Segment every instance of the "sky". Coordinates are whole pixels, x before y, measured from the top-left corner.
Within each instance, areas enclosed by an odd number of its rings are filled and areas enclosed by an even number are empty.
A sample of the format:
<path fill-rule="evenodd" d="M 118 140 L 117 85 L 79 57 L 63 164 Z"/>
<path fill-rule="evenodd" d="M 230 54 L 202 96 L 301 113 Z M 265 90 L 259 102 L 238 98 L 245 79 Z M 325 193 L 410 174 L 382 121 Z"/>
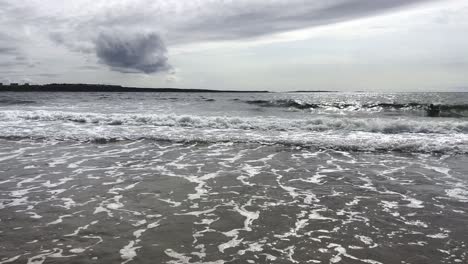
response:
<path fill-rule="evenodd" d="M 167 87 L 211 89 L 289 91 L 298 90 L 375 91 L 468 91 L 468 0 L 194 0 L 190 1 L 174 0 L 0 0 L 0 83 L 100 83 L 139 87 Z"/>

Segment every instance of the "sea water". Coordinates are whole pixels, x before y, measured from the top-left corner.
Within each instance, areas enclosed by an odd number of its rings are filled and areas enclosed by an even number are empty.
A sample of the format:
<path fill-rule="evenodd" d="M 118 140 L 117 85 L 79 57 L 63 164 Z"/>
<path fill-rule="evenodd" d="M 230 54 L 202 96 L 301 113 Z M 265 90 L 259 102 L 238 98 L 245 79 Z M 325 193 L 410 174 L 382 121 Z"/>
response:
<path fill-rule="evenodd" d="M 465 263 L 468 259 L 468 93 L 400 93 L 390 94 L 350 93 L 0 93 L 0 263 Z"/>

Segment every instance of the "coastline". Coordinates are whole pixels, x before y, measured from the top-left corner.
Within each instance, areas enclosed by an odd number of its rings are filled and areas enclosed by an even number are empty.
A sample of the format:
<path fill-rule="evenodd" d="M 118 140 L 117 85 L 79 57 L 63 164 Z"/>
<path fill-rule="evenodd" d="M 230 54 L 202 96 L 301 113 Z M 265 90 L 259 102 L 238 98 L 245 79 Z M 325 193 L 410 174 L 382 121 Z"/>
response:
<path fill-rule="evenodd" d="M 148 88 L 128 87 L 116 85 L 87 84 L 56 84 L 34 85 L 25 84 L 23 85 L 0 85 L 0 92 L 140 92 L 138 93 L 144 92 L 148 93 L 161 92 L 195 93 L 267 93 L 271 93 L 268 91 L 250 91 L 228 90 L 193 89 L 171 88 Z"/>

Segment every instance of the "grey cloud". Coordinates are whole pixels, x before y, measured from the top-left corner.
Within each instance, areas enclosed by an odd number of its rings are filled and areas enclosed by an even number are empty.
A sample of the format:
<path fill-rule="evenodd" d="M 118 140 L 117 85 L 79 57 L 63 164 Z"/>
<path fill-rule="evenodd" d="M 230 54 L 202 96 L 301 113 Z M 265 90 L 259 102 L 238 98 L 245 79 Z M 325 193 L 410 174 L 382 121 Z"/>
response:
<path fill-rule="evenodd" d="M 55 43 L 59 45 L 62 45 L 75 52 L 88 53 L 93 53 L 94 51 L 94 46 L 92 42 L 90 41 L 82 40 L 78 39 L 78 40 L 73 38 L 73 36 L 67 36 L 66 34 L 58 32 L 53 32 L 49 34 L 49 38 Z"/>
<path fill-rule="evenodd" d="M 23 55 L 17 55 L 15 58 L 16 61 L 26 61 L 27 59 L 28 58 Z"/>
<path fill-rule="evenodd" d="M 41 25 L 47 29 L 58 28 L 62 33 L 53 33 L 49 36 L 56 42 L 64 45 L 75 51 L 82 51 L 75 43 L 84 43 L 104 29 L 115 28 L 122 28 L 126 30 L 155 30 L 163 32 L 168 44 L 179 44 L 204 41 L 231 40 L 254 37 L 315 26 L 335 23 L 378 14 L 420 3 L 437 1 L 441 0 L 317 0 L 313 1 L 297 0 L 248 0 L 226 1 L 203 0 L 197 1 L 163 0 L 152 1 L 146 0 L 134 1 L 104 2 L 97 8 L 88 8 L 89 12 L 80 16 L 68 17 L 59 17 L 44 15 L 32 15 L 36 24 Z M 80 12 L 78 10 L 70 10 L 64 13 Z"/>
<path fill-rule="evenodd" d="M 37 73 L 39 74 L 34 74 L 34 76 L 44 77 L 51 78 L 59 77 L 61 75 L 57 73 Z"/>
<path fill-rule="evenodd" d="M 19 54 L 19 52 L 17 48 L 13 46 L 16 40 L 9 35 L 0 32 L 0 55 L 14 56 L 18 56 Z"/>
<path fill-rule="evenodd" d="M 2 68 L 23 67 L 33 67 L 36 65 L 35 64 L 29 61 L 28 58 L 21 54 L 18 49 L 17 49 L 13 47 L 1 47 L 0 45 L 0 56 L 1 58 L 0 63 L 0 67 Z"/>
<path fill-rule="evenodd" d="M 15 48 L 9 47 L 0 47 L 0 54 L 4 55 L 5 54 L 11 55 L 15 55 L 17 52 Z"/>
<path fill-rule="evenodd" d="M 5 68 L 9 68 L 16 65 L 16 63 L 15 62 L 5 61 L 7 62 L 3 61 L 5 62 L 0 62 L 0 68 L 5 67 Z"/>
<path fill-rule="evenodd" d="M 41 63 L 25 61 L 10 60 L 6 60 L 8 61 L 4 61 L 0 62 L 0 68 L 3 67 L 7 68 L 18 67 L 25 68 L 25 67 L 29 68 L 33 68 L 39 65 Z"/>
<path fill-rule="evenodd" d="M 254 37 L 293 30 L 316 26 L 336 23 L 386 12 L 414 4 L 433 1 L 433 0 L 345 0 L 319 1 L 307 1 L 293 0 L 288 2 L 282 1 L 263 2 L 253 1 L 247 4 L 219 4 L 207 10 L 205 14 L 196 18 L 190 23 L 176 25 L 173 41 L 178 42 L 202 41 L 231 40 Z"/>
<path fill-rule="evenodd" d="M 96 49 L 96 54 L 101 62 L 109 66 L 114 70 L 126 73 L 142 72 L 147 74 L 152 73 L 167 71 L 172 68 L 168 62 L 166 47 L 159 35 L 152 33 L 146 34 L 142 33 L 132 34 L 115 32 L 111 33 L 107 32 L 99 35 L 95 41 Z"/>

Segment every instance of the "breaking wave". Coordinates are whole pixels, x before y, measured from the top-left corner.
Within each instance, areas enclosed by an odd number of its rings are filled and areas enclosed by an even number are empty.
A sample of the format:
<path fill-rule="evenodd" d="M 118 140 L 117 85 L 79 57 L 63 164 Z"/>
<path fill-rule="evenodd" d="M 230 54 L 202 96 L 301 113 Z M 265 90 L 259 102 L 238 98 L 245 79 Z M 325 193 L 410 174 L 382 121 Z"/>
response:
<path fill-rule="evenodd" d="M 468 116 L 468 104 L 450 105 L 443 104 L 441 105 L 435 105 L 419 103 L 373 103 L 369 104 L 335 103 L 315 104 L 293 99 L 281 99 L 279 100 L 249 100 L 244 102 L 246 103 L 263 107 L 267 107 L 290 108 L 302 110 L 311 109 L 330 109 L 354 111 L 377 111 L 375 112 L 384 111 L 421 111 L 425 113 L 429 116 L 434 116 L 434 112 L 436 112 L 437 116 L 446 117 L 464 117 Z"/>
<path fill-rule="evenodd" d="M 353 151 L 396 151 L 408 153 L 431 153 L 468 154 L 468 121 L 459 119 L 405 118 L 376 118 L 312 117 L 305 119 L 293 119 L 258 117 L 231 117 L 147 114 L 112 114 L 84 113 L 40 110 L 34 111 L 12 111 L 0 111 L 0 138 L 11 139 L 77 140 L 82 142 L 107 143 L 123 140 L 152 140 L 176 142 L 198 142 L 217 143 L 221 142 L 274 144 L 292 146 Z"/>
<path fill-rule="evenodd" d="M 328 149 L 344 151 L 365 152 L 393 152 L 431 154 L 468 155 L 468 145 L 466 137 L 459 137 L 444 136 L 440 137 L 422 136 L 415 136 L 403 137 L 399 135 L 384 135 L 377 137 L 371 133 L 347 135 L 342 134 L 302 133 L 292 136 L 282 133 L 271 135 L 265 135 L 257 133 L 246 134 L 226 133 L 221 134 L 208 131 L 191 131 L 181 130 L 168 132 L 159 130 L 137 132 L 122 130 L 117 133 L 110 131 L 103 133 L 96 131 L 88 131 L 89 133 L 78 133 L 71 131 L 58 131 L 48 136 L 20 131 L 9 136 L 0 136 L 0 139 L 13 140 L 78 141 L 99 144 L 117 143 L 121 141 L 139 141 L 143 140 L 168 142 L 184 144 L 191 143 L 207 144 L 216 143 L 225 143 L 229 144 L 240 143 L 251 143 L 300 148 L 319 149 L 323 150 Z"/>
<path fill-rule="evenodd" d="M 2 111 L 0 115 L 0 119 L 4 121 L 17 121 L 22 120 L 52 122 L 67 122 L 87 124 L 117 126 L 135 126 L 176 127 L 195 128 L 252 130 L 269 131 L 329 131 L 366 132 L 390 134 L 411 133 L 438 134 L 451 134 L 455 133 L 468 134 L 468 122 L 456 119 L 417 119 L 395 118 L 357 118 L 335 117 L 313 117 L 305 119 L 260 118 L 260 117 L 253 118 L 193 116 L 137 114 L 111 114 L 81 113 L 54 111 Z"/>

